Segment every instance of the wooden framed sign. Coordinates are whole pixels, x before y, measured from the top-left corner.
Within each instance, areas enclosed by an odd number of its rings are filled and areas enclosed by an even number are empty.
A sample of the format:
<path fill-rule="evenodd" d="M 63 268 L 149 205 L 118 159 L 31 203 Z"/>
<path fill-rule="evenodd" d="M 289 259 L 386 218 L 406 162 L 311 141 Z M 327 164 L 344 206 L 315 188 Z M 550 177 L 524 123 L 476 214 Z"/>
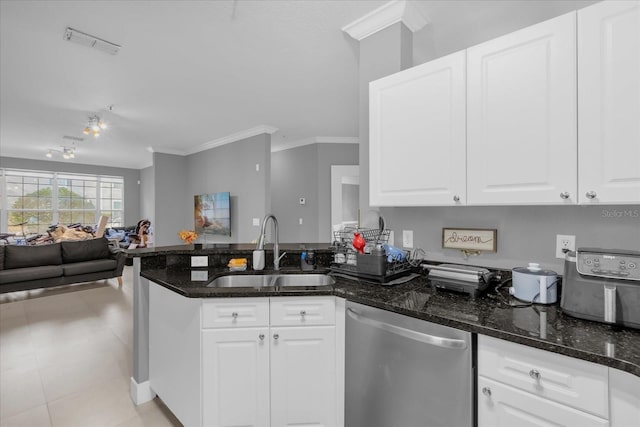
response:
<path fill-rule="evenodd" d="M 455 249 L 474 251 L 497 252 L 497 229 L 478 229 L 456 228 L 443 228 L 442 237 L 442 248 Z"/>

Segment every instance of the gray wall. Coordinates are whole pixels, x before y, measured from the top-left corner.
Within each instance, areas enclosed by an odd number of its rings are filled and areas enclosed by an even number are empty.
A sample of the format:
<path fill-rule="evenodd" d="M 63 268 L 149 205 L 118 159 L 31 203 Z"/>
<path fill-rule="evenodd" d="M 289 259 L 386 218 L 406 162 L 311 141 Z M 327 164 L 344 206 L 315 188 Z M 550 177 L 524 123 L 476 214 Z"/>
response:
<path fill-rule="evenodd" d="M 190 155 L 186 157 L 186 168 L 187 183 L 185 195 L 187 199 L 188 210 L 182 213 L 182 217 L 188 229 L 194 229 L 193 195 L 229 191 L 231 195 L 231 236 L 206 235 L 199 238 L 197 242 L 208 243 L 249 243 L 258 238 L 260 228 L 253 225 L 253 217 L 262 220 L 271 207 L 270 190 L 271 163 L 270 158 L 271 135 L 263 134 Z M 259 164 L 259 171 L 256 171 L 256 164 Z"/>
<path fill-rule="evenodd" d="M 141 183 L 140 188 L 140 219 L 145 218 L 150 220 L 152 225 L 152 230 L 155 230 L 155 207 L 154 203 L 155 197 L 155 168 L 152 166 L 141 170 L 140 171 L 140 179 Z"/>
<path fill-rule="evenodd" d="M 290 243 L 331 243 L 331 165 L 357 165 L 359 145 L 355 144 L 329 144 L 321 143 L 303 146 L 272 153 L 272 173 L 271 177 L 272 187 L 271 195 L 272 211 L 278 220 L 280 228 L 280 241 Z M 305 197 L 306 205 L 299 205 L 299 197 Z M 303 225 L 299 224 L 299 218 L 303 218 Z"/>
<path fill-rule="evenodd" d="M 4 157 L 0 157 L 0 168 L 35 170 L 40 171 L 61 172 L 115 176 L 122 176 L 124 180 L 124 217 L 125 225 L 135 225 L 140 218 L 140 187 L 138 183 L 140 176 L 140 171 L 136 169 L 120 168 L 72 163 Z"/>
<path fill-rule="evenodd" d="M 193 201 L 188 199 L 187 170 L 187 162 L 184 156 L 160 153 L 155 152 L 153 157 L 154 217 L 152 224 L 154 231 L 154 243 L 157 247 L 182 243 L 177 234 L 181 229 L 193 229 L 193 220 L 190 222 L 186 220 L 185 212 L 193 211 Z"/>
<path fill-rule="evenodd" d="M 427 259 L 448 262 L 508 268 L 525 265 L 529 262 L 539 262 L 545 267 L 562 273 L 563 261 L 555 258 L 555 234 L 576 234 L 576 245 L 640 250 L 640 205 L 628 206 L 530 206 L 474 207 L 381 208 L 380 212 L 386 221 L 387 227 L 394 231 L 396 246 L 402 246 L 402 230 L 414 230 L 414 247 L 425 249 Z M 400 70 L 399 57 L 406 49 L 406 44 L 393 26 L 360 42 L 360 85 L 361 89 L 360 112 L 360 136 L 361 182 L 360 207 L 364 213 L 369 209 L 368 202 L 368 177 L 368 82 Z M 583 6 L 592 2 L 564 2 L 563 9 L 547 9 L 545 17 L 523 13 L 523 19 L 517 21 L 516 28 L 513 21 L 504 21 L 502 26 L 494 26 L 489 30 L 470 27 L 446 37 L 442 36 L 441 29 L 435 28 L 424 30 L 434 32 L 430 44 L 416 43 L 416 49 L 427 46 L 426 50 L 414 56 L 429 59 L 463 49 L 491 38 Z M 459 251 L 441 249 L 441 235 L 443 227 L 498 228 L 498 252 L 494 254 L 485 254 L 465 260 Z M 425 167 L 429 167 L 429 160 L 425 158 Z M 415 34 L 419 37 L 425 34 Z"/>

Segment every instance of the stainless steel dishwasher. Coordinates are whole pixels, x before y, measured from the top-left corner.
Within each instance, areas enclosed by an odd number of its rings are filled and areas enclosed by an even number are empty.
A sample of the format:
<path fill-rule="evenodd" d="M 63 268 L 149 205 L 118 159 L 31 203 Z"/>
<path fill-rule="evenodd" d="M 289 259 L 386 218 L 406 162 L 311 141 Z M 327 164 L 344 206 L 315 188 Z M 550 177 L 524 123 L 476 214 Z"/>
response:
<path fill-rule="evenodd" d="M 474 423 L 474 373 L 472 363 L 472 339 L 470 333 L 356 303 L 347 302 L 346 322 L 345 427 L 471 427 Z"/>

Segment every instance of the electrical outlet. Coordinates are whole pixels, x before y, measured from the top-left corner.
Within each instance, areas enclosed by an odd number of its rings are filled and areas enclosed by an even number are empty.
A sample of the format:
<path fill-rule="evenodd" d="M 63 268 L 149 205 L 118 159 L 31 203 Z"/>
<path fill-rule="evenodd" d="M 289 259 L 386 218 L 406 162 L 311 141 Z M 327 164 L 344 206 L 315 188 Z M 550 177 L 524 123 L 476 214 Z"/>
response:
<path fill-rule="evenodd" d="M 575 235 L 556 235 L 556 258 L 560 258 L 564 259 L 566 251 L 575 251 Z"/>
<path fill-rule="evenodd" d="M 391 246 L 394 246 L 395 241 L 394 240 L 394 231 L 390 229 L 387 244 Z"/>
<path fill-rule="evenodd" d="M 413 248 L 413 231 L 411 230 L 403 230 L 403 247 L 406 248 Z"/>
<path fill-rule="evenodd" d="M 252 222 L 253 226 L 260 226 L 260 219 L 258 218 L 253 218 Z"/>

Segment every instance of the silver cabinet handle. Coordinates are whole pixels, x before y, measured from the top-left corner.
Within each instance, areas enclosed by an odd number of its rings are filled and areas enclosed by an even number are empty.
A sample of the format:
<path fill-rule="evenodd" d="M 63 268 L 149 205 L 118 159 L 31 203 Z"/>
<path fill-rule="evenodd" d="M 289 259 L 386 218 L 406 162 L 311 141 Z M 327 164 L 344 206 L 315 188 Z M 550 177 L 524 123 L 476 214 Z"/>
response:
<path fill-rule="evenodd" d="M 365 317 L 359 314 L 351 308 L 347 308 L 347 314 L 355 320 L 373 327 L 380 329 L 420 342 L 427 344 L 450 349 L 463 349 L 467 348 L 467 343 L 465 340 L 448 338 L 431 335 L 411 330 Z"/>
<path fill-rule="evenodd" d="M 279 334 L 274 334 L 273 336 L 274 340 L 278 340 L 279 338 Z"/>
<path fill-rule="evenodd" d="M 259 337 L 260 341 L 264 341 L 265 335 L 263 334 L 259 334 Z"/>
<path fill-rule="evenodd" d="M 300 316 L 304 318 L 306 314 L 306 312 L 307 311 L 303 310 L 301 311 L 300 312 Z"/>
<path fill-rule="evenodd" d="M 458 195 L 454 195 L 453 200 L 454 202 L 458 202 L 460 201 L 460 197 Z"/>
<path fill-rule="evenodd" d="M 235 320 L 238 316 L 238 313 L 237 312 L 233 312 L 231 315 Z"/>
<path fill-rule="evenodd" d="M 565 199 L 563 200 L 569 199 L 570 195 L 568 192 L 564 192 L 560 193 L 560 198 Z"/>
<path fill-rule="evenodd" d="M 529 371 L 529 376 L 534 379 L 538 381 L 540 380 L 541 376 L 541 375 L 538 370 L 533 369 Z"/>
<path fill-rule="evenodd" d="M 485 396 L 490 397 L 491 397 L 491 389 L 488 387 L 483 387 L 482 390 L 482 392 Z"/>
<path fill-rule="evenodd" d="M 589 191 L 585 194 L 588 199 L 592 199 L 596 198 L 597 194 L 595 191 Z"/>

